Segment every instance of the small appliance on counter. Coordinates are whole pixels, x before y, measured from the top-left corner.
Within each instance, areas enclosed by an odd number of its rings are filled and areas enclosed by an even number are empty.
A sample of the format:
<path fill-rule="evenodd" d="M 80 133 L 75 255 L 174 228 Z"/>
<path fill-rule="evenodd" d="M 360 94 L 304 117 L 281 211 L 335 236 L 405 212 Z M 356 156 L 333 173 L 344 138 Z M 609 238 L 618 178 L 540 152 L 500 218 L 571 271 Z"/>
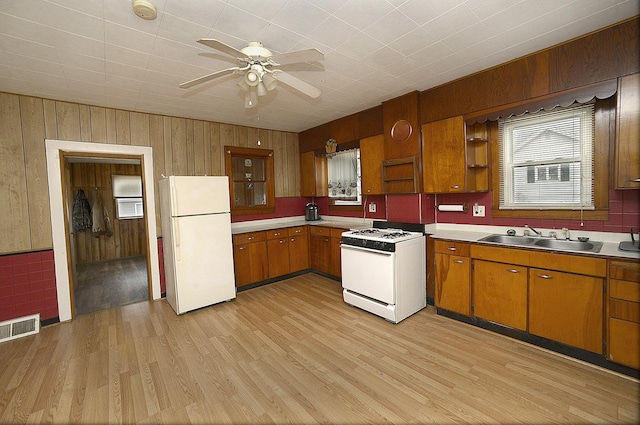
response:
<path fill-rule="evenodd" d="M 308 221 L 315 221 L 320 220 L 318 205 L 314 203 L 308 203 L 305 207 L 305 220 Z"/>

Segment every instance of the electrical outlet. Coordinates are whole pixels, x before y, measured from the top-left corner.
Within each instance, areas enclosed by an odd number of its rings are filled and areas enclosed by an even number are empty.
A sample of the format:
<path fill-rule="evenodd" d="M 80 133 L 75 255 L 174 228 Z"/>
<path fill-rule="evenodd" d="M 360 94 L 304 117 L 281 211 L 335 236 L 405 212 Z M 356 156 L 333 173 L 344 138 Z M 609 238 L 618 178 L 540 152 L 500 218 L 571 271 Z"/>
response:
<path fill-rule="evenodd" d="M 369 203 L 369 212 L 371 213 L 375 213 L 376 211 L 376 204 L 372 202 L 373 203 Z"/>
<path fill-rule="evenodd" d="M 479 205 L 475 204 L 473 208 L 473 216 L 476 217 L 485 217 L 485 206 L 483 205 Z"/>

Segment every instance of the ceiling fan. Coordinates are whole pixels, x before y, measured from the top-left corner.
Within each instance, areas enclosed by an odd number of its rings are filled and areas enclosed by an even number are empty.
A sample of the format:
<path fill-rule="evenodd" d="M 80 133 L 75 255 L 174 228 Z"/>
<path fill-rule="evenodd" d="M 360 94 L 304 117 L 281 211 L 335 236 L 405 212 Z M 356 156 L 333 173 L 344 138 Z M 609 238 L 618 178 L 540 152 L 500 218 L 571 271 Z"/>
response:
<path fill-rule="evenodd" d="M 251 108 L 257 106 L 259 96 L 265 95 L 276 87 L 277 83 L 280 82 L 312 98 L 316 98 L 322 93 L 319 89 L 292 75 L 276 68 L 280 65 L 316 61 L 324 59 L 324 54 L 315 48 L 274 55 L 259 42 L 249 42 L 247 46 L 239 50 L 220 41 L 213 39 L 199 39 L 197 42 L 236 58 L 239 62 L 239 66 L 217 71 L 183 83 L 178 86 L 182 88 L 189 88 L 196 85 L 225 75 L 244 72 L 243 78 L 238 82 L 238 86 L 245 92 L 245 108 Z"/>

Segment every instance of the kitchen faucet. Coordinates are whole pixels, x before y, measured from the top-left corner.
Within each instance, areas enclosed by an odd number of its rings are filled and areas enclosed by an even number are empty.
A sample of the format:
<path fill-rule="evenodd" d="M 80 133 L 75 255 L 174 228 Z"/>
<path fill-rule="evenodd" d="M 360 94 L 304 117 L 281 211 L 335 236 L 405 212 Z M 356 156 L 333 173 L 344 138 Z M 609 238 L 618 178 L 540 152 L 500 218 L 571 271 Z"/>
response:
<path fill-rule="evenodd" d="M 529 229 L 535 233 L 537 235 L 541 237 L 543 236 L 541 232 L 538 231 L 532 227 L 526 224 L 525 225 L 524 227 Z"/>

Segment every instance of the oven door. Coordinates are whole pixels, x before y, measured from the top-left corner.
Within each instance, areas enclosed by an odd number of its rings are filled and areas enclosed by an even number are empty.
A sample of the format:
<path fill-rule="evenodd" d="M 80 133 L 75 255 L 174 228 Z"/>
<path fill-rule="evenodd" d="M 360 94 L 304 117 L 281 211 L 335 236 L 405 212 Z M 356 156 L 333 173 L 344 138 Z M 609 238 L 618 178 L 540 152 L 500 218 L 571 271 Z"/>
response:
<path fill-rule="evenodd" d="M 341 255 L 342 287 L 347 290 L 373 299 L 388 304 L 395 304 L 395 252 L 386 252 L 343 244 L 341 247 Z"/>

